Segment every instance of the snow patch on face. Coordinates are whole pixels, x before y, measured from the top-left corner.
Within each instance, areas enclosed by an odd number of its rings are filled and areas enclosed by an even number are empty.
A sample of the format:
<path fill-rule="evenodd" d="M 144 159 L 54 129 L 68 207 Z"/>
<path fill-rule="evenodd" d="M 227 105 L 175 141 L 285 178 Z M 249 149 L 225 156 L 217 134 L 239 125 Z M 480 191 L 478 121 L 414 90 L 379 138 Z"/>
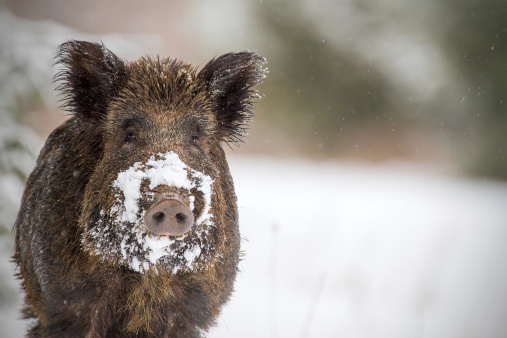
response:
<path fill-rule="evenodd" d="M 199 246 L 195 246 L 192 250 L 189 250 L 185 251 L 184 256 L 187 261 L 187 267 L 191 268 L 191 262 L 192 262 L 199 256 L 201 252 L 201 248 Z"/>
<path fill-rule="evenodd" d="M 143 181 L 148 180 L 150 190 L 163 185 L 177 188 L 188 192 L 190 204 L 190 211 L 194 210 L 195 196 L 190 195 L 192 189 L 202 192 L 204 205 L 201 214 L 192 226 L 197 238 L 202 239 L 206 238 L 206 231 L 204 225 L 212 226 L 211 201 L 213 180 L 208 176 L 185 165 L 173 151 L 156 156 L 152 156 L 146 163 L 136 162 L 131 168 L 119 173 L 112 185 L 116 192 L 116 201 L 109 211 L 101 210 L 101 215 L 108 214 L 111 225 L 97 226 L 90 230 L 89 234 L 93 239 L 95 253 L 103 257 L 114 256 L 134 270 L 142 273 L 151 268 L 157 271 L 156 264 L 161 263 L 170 265 L 174 274 L 184 267 L 192 269 L 197 259 L 201 254 L 203 241 L 196 243 L 187 243 L 183 240 L 174 239 L 167 236 L 157 236 L 149 232 L 145 226 L 143 216 L 145 210 L 141 210 L 140 203 L 142 196 L 141 185 Z"/>
<path fill-rule="evenodd" d="M 163 185 L 187 190 L 190 193 L 191 188 L 195 188 L 199 191 L 203 192 L 205 205 L 203 212 L 196 222 L 197 225 L 201 224 L 210 217 L 209 213 L 211 202 L 211 192 L 212 180 L 209 176 L 188 167 L 181 161 L 176 153 L 172 152 L 164 154 L 158 154 L 161 158 L 157 160 L 153 156 L 144 164 L 138 162 L 125 171 L 119 173 L 117 179 L 113 182 L 113 186 L 121 191 L 124 197 L 125 214 L 122 215 L 123 221 L 136 222 L 139 211 L 139 207 L 138 203 L 141 197 L 141 184 L 143 180 L 148 179 L 150 183 L 148 187 L 152 190 L 157 187 Z M 192 195 L 190 208 L 193 212 L 193 202 L 196 198 Z M 194 180 L 188 179 L 187 172 L 190 172 L 191 176 Z M 201 182 L 196 186 L 195 181 Z"/>

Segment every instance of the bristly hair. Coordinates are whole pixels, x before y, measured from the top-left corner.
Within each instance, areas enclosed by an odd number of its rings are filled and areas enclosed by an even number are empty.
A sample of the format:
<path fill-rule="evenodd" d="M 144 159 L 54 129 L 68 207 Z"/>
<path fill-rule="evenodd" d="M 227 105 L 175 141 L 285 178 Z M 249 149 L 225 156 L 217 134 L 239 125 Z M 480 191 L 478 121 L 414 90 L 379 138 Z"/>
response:
<path fill-rule="evenodd" d="M 195 81 L 196 75 L 196 71 L 194 67 L 177 59 L 144 56 L 136 60 L 129 63 L 129 77 L 130 81 L 125 85 L 118 99 L 125 101 L 136 102 L 142 109 L 146 105 L 157 104 L 161 109 L 170 110 L 187 110 L 191 107 L 198 108 L 194 111 L 199 111 L 201 106 L 199 101 L 205 101 L 208 96 L 201 84 Z M 198 93 L 201 97 L 201 100 L 195 98 Z"/>
<path fill-rule="evenodd" d="M 60 83 L 57 89 L 63 94 L 61 108 L 68 111 L 81 118 L 99 121 L 104 118 L 111 100 L 116 97 L 131 75 L 132 70 L 129 64 L 119 58 L 102 44 L 79 41 L 68 41 L 60 46 L 55 58 L 55 65 L 61 65 L 62 69 L 55 75 L 54 80 Z M 251 89 L 264 78 L 267 71 L 261 67 L 267 62 L 264 58 L 253 52 L 246 51 L 237 53 L 228 53 L 213 59 L 205 65 L 197 75 L 197 83 L 207 92 L 218 123 L 216 135 L 221 141 L 238 144 L 246 134 L 246 130 L 253 114 L 251 110 L 256 99 L 260 97 L 258 91 Z M 187 76 L 194 77 L 193 68 L 180 62 L 148 58 L 139 60 L 140 64 L 159 66 L 159 70 L 166 70 L 177 71 L 176 77 L 170 76 L 174 81 L 170 83 L 154 83 L 162 87 L 149 94 L 179 92 L 184 88 L 180 86 L 187 81 L 178 81 Z M 161 90 L 168 86 L 175 86 L 169 90 Z M 147 84 L 152 84 L 153 79 L 147 79 Z"/>
<path fill-rule="evenodd" d="M 217 117 L 219 138 L 226 142 L 231 142 L 238 144 L 246 134 L 246 130 L 253 114 L 251 110 L 256 99 L 260 98 L 259 92 L 251 88 L 257 84 L 264 78 L 267 71 L 262 68 L 266 61 L 266 59 L 255 53 L 246 51 L 237 53 L 228 53 L 213 59 L 203 67 L 197 76 L 205 81 L 209 95 L 214 105 L 214 109 Z"/>
<path fill-rule="evenodd" d="M 127 64 L 110 51 L 102 44 L 74 40 L 61 44 L 56 55 L 54 65 L 61 65 L 62 69 L 54 77 L 54 82 L 60 82 L 57 88 L 63 95 L 61 108 L 83 118 L 102 119 L 106 113 L 110 100 L 118 93 L 119 89 L 127 78 L 128 74 Z"/>

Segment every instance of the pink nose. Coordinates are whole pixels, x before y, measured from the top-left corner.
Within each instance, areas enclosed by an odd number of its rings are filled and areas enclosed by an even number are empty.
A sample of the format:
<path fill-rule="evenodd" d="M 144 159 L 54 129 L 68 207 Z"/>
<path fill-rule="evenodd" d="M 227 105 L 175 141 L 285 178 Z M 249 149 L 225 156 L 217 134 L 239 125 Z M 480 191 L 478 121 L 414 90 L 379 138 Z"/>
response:
<path fill-rule="evenodd" d="M 160 202 L 148 209 L 144 216 L 145 224 L 149 231 L 157 235 L 181 236 L 182 235 L 189 231 L 194 222 L 194 218 L 193 214 L 185 204 L 176 199 L 168 199 Z"/>

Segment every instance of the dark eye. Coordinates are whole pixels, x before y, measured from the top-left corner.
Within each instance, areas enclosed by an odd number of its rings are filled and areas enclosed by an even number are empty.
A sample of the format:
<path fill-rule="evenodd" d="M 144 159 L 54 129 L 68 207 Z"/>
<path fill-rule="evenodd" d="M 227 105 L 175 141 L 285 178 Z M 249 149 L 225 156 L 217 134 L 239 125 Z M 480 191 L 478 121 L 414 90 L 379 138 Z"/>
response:
<path fill-rule="evenodd" d="M 191 136 L 189 139 L 189 143 L 193 145 L 197 145 L 198 144 L 199 138 L 198 136 Z"/>
<path fill-rule="evenodd" d="M 137 139 L 136 133 L 132 132 L 127 131 L 126 134 L 126 141 L 130 142 L 138 140 Z"/>

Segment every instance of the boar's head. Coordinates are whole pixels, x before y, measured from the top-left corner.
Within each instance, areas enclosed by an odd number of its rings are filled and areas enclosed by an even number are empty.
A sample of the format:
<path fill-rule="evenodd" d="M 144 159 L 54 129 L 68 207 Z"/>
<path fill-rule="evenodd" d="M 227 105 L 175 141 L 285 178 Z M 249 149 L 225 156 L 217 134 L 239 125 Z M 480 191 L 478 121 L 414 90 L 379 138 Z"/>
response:
<path fill-rule="evenodd" d="M 88 42 L 72 41 L 61 45 L 56 61 L 63 67 L 57 78 L 61 83 L 60 88 L 65 94 L 65 107 L 74 113 L 92 133 L 89 153 L 100 154 L 86 187 L 79 220 L 81 242 L 85 251 L 107 264 L 119 266 L 142 273 L 163 273 L 175 274 L 207 269 L 229 258 L 232 269 L 236 269 L 239 250 L 239 236 L 235 193 L 222 147 L 224 143 L 241 141 L 251 116 L 251 105 L 259 94 L 251 88 L 263 78 L 263 58 L 252 52 L 229 53 L 213 59 L 200 70 L 178 60 L 144 57 L 132 62 L 123 61 L 102 45 Z"/>

